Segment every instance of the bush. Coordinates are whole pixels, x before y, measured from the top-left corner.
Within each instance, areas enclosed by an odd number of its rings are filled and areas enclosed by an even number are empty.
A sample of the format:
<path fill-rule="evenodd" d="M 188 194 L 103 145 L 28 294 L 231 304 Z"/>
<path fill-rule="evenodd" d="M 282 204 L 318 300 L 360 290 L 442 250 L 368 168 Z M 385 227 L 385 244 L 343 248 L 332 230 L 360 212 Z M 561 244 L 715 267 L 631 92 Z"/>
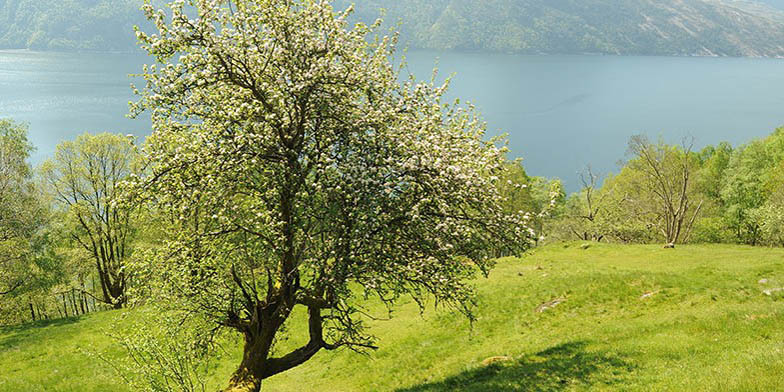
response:
<path fill-rule="evenodd" d="M 721 217 L 704 217 L 706 218 L 701 218 L 696 221 L 689 242 L 694 243 L 730 243 L 735 242 L 736 236 L 729 227 L 725 220 Z"/>

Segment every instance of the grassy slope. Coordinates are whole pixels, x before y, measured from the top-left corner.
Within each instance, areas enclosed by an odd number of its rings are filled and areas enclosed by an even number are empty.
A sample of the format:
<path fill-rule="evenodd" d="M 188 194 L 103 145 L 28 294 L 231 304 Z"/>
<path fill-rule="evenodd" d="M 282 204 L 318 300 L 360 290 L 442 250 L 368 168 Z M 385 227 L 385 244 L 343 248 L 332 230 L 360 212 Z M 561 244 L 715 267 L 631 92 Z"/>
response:
<path fill-rule="evenodd" d="M 521 260 L 502 260 L 489 279 L 477 281 L 480 295 L 479 320 L 472 330 L 462 318 L 446 313 L 427 312 L 423 317 L 410 303 L 397 310 L 392 321 L 375 322 L 373 329 L 383 349 L 367 357 L 348 352 L 320 353 L 313 361 L 268 381 L 264 389 L 278 391 L 401 391 L 621 390 L 626 391 L 673 390 L 767 391 L 784 389 L 784 295 L 763 295 L 765 288 L 784 287 L 784 250 L 723 246 L 689 246 L 667 251 L 655 246 L 628 246 L 598 245 L 584 251 L 576 243 L 566 248 L 560 245 L 540 249 Z M 109 370 L 80 352 L 86 348 L 101 350 L 111 342 L 99 332 L 109 326 L 116 313 L 111 312 L 54 324 L 0 329 L 0 391 L 121 391 Z M 216 366 L 208 390 L 215 390 L 230 373 L 234 360 L 227 359 Z M 567 301 L 540 314 L 534 311 L 538 304 L 562 297 Z M 484 367 L 482 360 L 492 356 L 510 356 L 513 360 Z M 766 284 L 757 283 L 763 278 L 771 280 Z"/>

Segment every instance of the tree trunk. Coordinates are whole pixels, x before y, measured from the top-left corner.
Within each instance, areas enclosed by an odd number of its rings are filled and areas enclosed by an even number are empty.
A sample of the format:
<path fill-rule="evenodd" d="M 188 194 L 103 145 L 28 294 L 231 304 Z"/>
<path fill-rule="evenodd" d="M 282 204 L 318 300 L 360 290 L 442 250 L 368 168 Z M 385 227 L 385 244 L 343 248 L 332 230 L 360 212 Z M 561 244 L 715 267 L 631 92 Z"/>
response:
<path fill-rule="evenodd" d="M 111 297 L 111 302 L 108 303 L 112 305 L 113 309 L 119 309 L 123 308 L 126 302 L 125 293 L 125 289 L 123 281 L 123 278 L 119 278 L 108 285 L 109 293 Z"/>
<path fill-rule="evenodd" d="M 65 317 L 68 318 L 69 316 L 68 312 L 66 296 L 65 293 L 62 294 L 63 298 L 63 308 L 65 313 Z"/>
<path fill-rule="evenodd" d="M 91 275 L 92 284 L 91 291 L 92 293 L 96 293 L 96 288 L 97 288 L 95 280 L 95 275 Z M 96 298 L 94 297 L 92 297 L 93 312 L 97 312 L 98 310 L 96 306 Z"/>
<path fill-rule="evenodd" d="M 83 277 L 80 277 L 80 286 L 79 301 L 82 314 L 86 314 L 89 313 L 89 306 L 87 306 L 87 299 L 85 293 L 85 286 L 84 282 Z"/>
<path fill-rule="evenodd" d="M 261 374 L 270 350 L 273 336 L 268 333 L 258 337 L 253 337 L 247 334 L 245 337 L 245 343 L 243 355 L 243 359 L 239 367 L 231 377 L 228 388 L 222 392 L 257 392 L 261 390 L 262 380 Z"/>
<path fill-rule="evenodd" d="M 79 309 L 77 305 L 78 305 L 76 299 L 75 290 L 73 287 L 71 290 L 71 299 L 73 306 L 74 313 L 77 317 L 79 314 Z"/>
<path fill-rule="evenodd" d="M 85 308 L 86 299 L 84 293 L 82 292 L 80 292 L 79 297 L 79 303 L 82 314 L 86 314 L 88 313 L 86 309 Z"/>
<path fill-rule="evenodd" d="M 232 377 L 228 387 L 222 392 L 259 392 L 261 389 L 262 381 L 253 375 L 246 369 L 238 369 Z"/>
<path fill-rule="evenodd" d="M 113 290 L 112 294 L 113 298 L 111 304 L 113 308 L 115 310 L 123 308 L 125 301 L 123 293 L 121 291 Z"/>

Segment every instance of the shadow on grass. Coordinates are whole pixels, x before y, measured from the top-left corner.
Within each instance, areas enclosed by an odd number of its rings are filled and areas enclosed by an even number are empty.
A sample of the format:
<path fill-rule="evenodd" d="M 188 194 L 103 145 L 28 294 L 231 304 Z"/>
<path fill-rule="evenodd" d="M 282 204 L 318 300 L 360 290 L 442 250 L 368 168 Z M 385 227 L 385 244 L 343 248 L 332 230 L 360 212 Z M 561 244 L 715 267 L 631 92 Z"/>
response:
<path fill-rule="evenodd" d="M 12 326 L 0 326 L 0 352 L 16 346 L 20 342 L 33 335 L 41 328 L 53 326 L 54 327 L 58 327 L 79 322 L 82 318 L 82 316 L 49 320 L 45 320 Z"/>
<path fill-rule="evenodd" d="M 589 352 L 585 350 L 586 342 L 570 342 L 553 347 L 538 353 L 517 360 L 493 364 L 461 373 L 439 382 L 420 385 L 405 389 L 400 389 L 396 392 L 477 391 L 560 391 L 578 386 L 589 387 L 593 385 L 611 385 L 622 381 L 625 375 L 633 371 L 633 366 L 618 357 L 600 353 Z"/>

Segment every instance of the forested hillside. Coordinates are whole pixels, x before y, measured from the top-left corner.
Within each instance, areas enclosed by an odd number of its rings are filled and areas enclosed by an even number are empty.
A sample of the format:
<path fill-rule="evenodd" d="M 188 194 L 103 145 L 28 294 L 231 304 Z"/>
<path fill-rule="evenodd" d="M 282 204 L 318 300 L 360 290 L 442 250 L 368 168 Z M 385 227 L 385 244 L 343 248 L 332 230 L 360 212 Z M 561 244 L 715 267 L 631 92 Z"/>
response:
<path fill-rule="evenodd" d="M 356 2 L 358 18 L 365 20 L 375 20 L 382 8 L 388 10 L 385 19 L 390 26 L 400 21 L 405 43 L 417 48 L 512 52 L 517 53 L 575 53 L 726 56 L 784 56 L 784 13 L 781 0 L 766 0 L 762 2 L 722 0 L 484 0 L 338 0 L 335 4 L 339 9 Z M 140 0 L 0 0 L 0 48 L 27 48 L 41 50 L 133 50 L 136 45 L 131 28 L 144 20 L 139 10 Z"/>
<path fill-rule="evenodd" d="M 126 51 L 131 50 L 136 46 L 133 31 L 134 24 L 140 24 L 144 19 L 139 9 L 140 1 L 136 0 L 0 0 L 0 48 L 20 49 L 25 48 L 40 50 L 81 50 Z"/>
<path fill-rule="evenodd" d="M 693 0 L 561 0 L 555 1 L 533 0 L 489 0 L 480 2 L 468 0 L 375 0 L 358 2 L 357 11 L 362 18 L 369 19 L 381 8 L 389 9 L 387 20 L 402 20 L 402 28 L 415 47 L 438 49 L 483 50 L 529 53 L 593 53 L 616 54 L 730 56 L 784 56 L 784 21 L 782 12 L 762 3 L 743 1 Z M 778 4 L 770 0 L 770 6 Z"/>

